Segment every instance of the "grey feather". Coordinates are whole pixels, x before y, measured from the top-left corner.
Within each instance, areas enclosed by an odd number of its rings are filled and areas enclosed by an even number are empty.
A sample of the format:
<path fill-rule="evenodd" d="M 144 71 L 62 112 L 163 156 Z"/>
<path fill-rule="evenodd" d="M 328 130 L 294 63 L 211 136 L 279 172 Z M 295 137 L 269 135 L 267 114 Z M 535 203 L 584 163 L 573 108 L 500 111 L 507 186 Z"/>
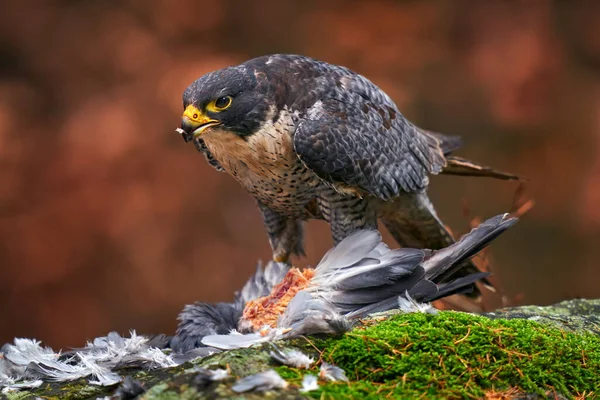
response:
<path fill-rule="evenodd" d="M 474 283 L 482 280 L 491 274 L 487 272 L 480 272 L 453 279 L 450 282 L 437 285 L 437 291 L 434 293 L 424 293 L 419 295 L 421 300 L 427 302 L 434 301 L 441 298 L 456 294 L 465 294 L 471 291 Z"/>
<path fill-rule="evenodd" d="M 140 381 L 130 376 L 126 376 L 122 383 L 119 387 L 115 392 L 114 396 L 116 399 L 123 400 L 135 399 L 137 398 L 146 391 L 144 387 Z"/>
<path fill-rule="evenodd" d="M 343 369 L 334 365 L 330 364 L 326 362 L 322 362 L 320 370 L 319 377 L 325 380 L 334 381 L 342 381 L 347 382 L 348 380 Z"/>
<path fill-rule="evenodd" d="M 245 348 L 253 346 L 253 345 L 269 341 L 277 336 L 277 332 L 273 331 L 271 336 L 258 333 L 251 333 L 243 334 L 235 332 L 231 332 L 228 334 L 213 334 L 204 336 L 201 341 L 202 345 L 212 347 L 223 350 L 228 350 L 240 348 Z"/>
<path fill-rule="evenodd" d="M 423 279 L 425 273 L 422 267 L 417 266 L 410 275 L 404 275 L 396 279 L 394 283 L 387 285 L 383 285 L 376 288 L 367 288 L 344 291 L 335 291 L 330 294 L 332 300 L 336 305 L 355 306 L 378 302 L 388 297 L 395 296 L 406 291 L 411 289 Z M 389 278 L 394 280 L 394 277 Z"/>
<path fill-rule="evenodd" d="M 335 306 L 323 298 L 304 291 L 299 291 L 291 301 L 283 314 L 278 321 L 277 326 L 280 328 L 288 328 L 292 330 L 283 337 L 291 337 L 321 333 L 334 334 L 339 334 L 347 331 L 351 329 L 352 323 L 344 317 L 337 311 Z"/>
<path fill-rule="evenodd" d="M 336 246 L 329 250 L 323 257 L 315 269 L 320 274 L 324 274 L 333 268 L 337 269 L 346 268 L 352 266 L 364 258 L 368 258 L 372 251 L 378 249 L 376 256 L 379 252 L 378 246 L 382 245 L 381 238 L 381 234 L 375 230 L 361 230 L 353 233 L 348 236 Z"/>
<path fill-rule="evenodd" d="M 273 389 L 282 389 L 288 386 L 287 382 L 274 370 L 269 370 L 245 377 L 237 381 L 231 388 L 235 393 L 241 393 L 251 391 L 265 391 Z"/>
<path fill-rule="evenodd" d="M 358 271 L 353 275 L 349 273 L 336 278 L 335 289 L 345 291 L 362 289 L 374 287 L 379 287 L 393 283 L 402 277 L 411 274 L 423 259 L 424 254 L 421 250 L 413 249 L 398 249 L 387 253 L 379 258 L 379 260 L 370 258 L 365 260 L 370 261 L 362 265 L 358 262 L 349 272 Z"/>
<path fill-rule="evenodd" d="M 226 334 L 237 327 L 238 322 L 241 316 L 242 310 L 233 304 L 225 303 L 210 304 L 197 302 L 193 304 L 185 306 L 178 318 L 180 322 L 177 329 L 176 334 L 171 341 L 171 348 L 177 352 L 184 353 L 195 348 L 202 346 L 202 338 L 208 335 L 222 334 Z"/>
<path fill-rule="evenodd" d="M 415 285 L 406 292 L 414 299 L 420 299 L 417 301 L 425 301 L 423 300 L 435 297 L 439 292 L 438 286 L 434 283 L 426 279 L 422 279 Z"/>
<path fill-rule="evenodd" d="M 305 369 L 309 369 L 312 364 L 314 363 L 314 359 L 308 356 L 301 351 L 296 349 L 291 348 L 287 348 L 281 349 L 273 343 L 272 345 L 273 349 L 270 353 L 271 357 L 281 364 L 296 368 Z"/>
<path fill-rule="evenodd" d="M 347 307 L 345 316 L 350 320 L 358 318 L 363 318 L 371 314 L 382 312 L 390 310 L 397 308 L 398 303 L 397 296 L 392 296 L 378 302 L 372 303 L 362 306 L 358 306 Z"/>
<path fill-rule="evenodd" d="M 213 347 L 200 347 L 187 351 L 184 353 L 176 352 L 172 353 L 171 356 L 174 362 L 179 365 L 193 360 L 206 357 L 220 352 L 223 350 Z"/>
<path fill-rule="evenodd" d="M 465 235 L 460 240 L 454 244 L 445 248 L 435 251 L 424 261 L 423 266 L 426 271 L 426 277 L 437 282 L 442 282 L 451 276 L 463 263 L 489 244 L 494 239 L 515 224 L 519 220 L 516 218 L 512 218 L 507 214 L 503 214 L 491 218 L 485 221 Z"/>

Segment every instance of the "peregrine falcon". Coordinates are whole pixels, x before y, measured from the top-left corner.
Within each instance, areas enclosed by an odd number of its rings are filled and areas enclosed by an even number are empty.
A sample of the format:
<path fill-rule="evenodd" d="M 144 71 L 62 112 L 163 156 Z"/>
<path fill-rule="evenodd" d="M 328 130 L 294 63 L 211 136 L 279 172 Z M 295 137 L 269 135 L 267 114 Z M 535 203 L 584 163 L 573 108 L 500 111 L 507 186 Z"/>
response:
<path fill-rule="evenodd" d="M 181 127 L 177 129 L 186 142 L 192 141 L 216 170 L 229 172 L 256 200 L 264 218 L 275 261 L 286 262 L 291 254 L 303 255 L 302 222 L 311 219 L 324 219 L 329 223 L 335 245 L 357 229 L 376 229 L 379 218 L 399 244 L 404 247 L 441 249 L 453 243 L 453 239 L 438 217 L 426 193 L 430 175 L 439 173 L 488 176 L 510 180 L 516 177 L 448 155 L 460 146 L 460 139 L 419 129 L 402 115 L 390 97 L 368 79 L 346 68 L 298 55 L 277 54 L 258 58 L 203 75 L 183 92 L 183 113 Z"/>

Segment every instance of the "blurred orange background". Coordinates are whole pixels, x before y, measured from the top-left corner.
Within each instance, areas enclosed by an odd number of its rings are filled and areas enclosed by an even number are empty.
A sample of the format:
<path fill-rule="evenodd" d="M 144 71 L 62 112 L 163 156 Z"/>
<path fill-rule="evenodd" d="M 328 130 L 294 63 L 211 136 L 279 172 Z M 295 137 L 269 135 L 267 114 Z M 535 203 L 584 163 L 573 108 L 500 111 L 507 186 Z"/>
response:
<path fill-rule="evenodd" d="M 186 145 L 174 130 L 180 123 L 182 90 L 202 74 L 261 55 L 279 52 L 298 53 L 347 66 L 371 79 L 393 97 L 406 117 L 425 129 L 464 136 L 465 146 L 459 155 L 529 177 L 526 192 L 537 204 L 517 226 L 492 245 L 493 271 L 509 296 L 523 303 L 545 304 L 571 297 L 600 297 L 600 143 L 600 35 L 597 26 L 600 2 L 527 0 L 513 1 L 443 0 L 413 1 L 237 1 L 147 0 L 99 1 L 17 0 L 2 2 L 0 16 L 0 319 L 0 344 L 18 337 L 35 337 L 54 347 L 75 346 L 111 330 L 174 333 L 177 314 L 184 305 L 197 300 L 226 302 L 254 270 L 257 259 L 269 260 L 270 249 L 255 202 L 229 175 L 213 170 L 191 144 Z M 430 193 L 441 217 L 457 234 L 468 230 L 468 219 L 462 214 L 466 203 L 472 215 L 487 217 L 509 210 L 517 184 L 509 182 L 445 176 L 432 178 Z M 310 222 L 307 229 L 307 259 L 298 260 L 299 265 L 315 264 L 332 243 L 326 223 Z"/>

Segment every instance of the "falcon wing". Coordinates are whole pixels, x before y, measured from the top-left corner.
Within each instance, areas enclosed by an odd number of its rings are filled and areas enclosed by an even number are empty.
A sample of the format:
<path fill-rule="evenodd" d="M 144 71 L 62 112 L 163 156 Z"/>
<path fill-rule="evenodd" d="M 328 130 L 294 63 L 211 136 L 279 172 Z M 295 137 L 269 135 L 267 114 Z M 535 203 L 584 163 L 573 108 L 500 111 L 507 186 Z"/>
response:
<path fill-rule="evenodd" d="M 428 174 L 438 174 L 446 164 L 439 140 L 434 137 L 421 132 L 398 112 L 396 108 L 384 103 L 371 101 L 369 97 L 355 91 L 348 91 L 338 98 L 329 98 L 314 104 L 299 123 L 294 135 L 294 147 L 301 161 L 318 176 L 339 190 L 350 189 L 358 189 L 385 200 L 396 197 L 402 192 L 419 192 L 424 190 L 428 184 Z"/>

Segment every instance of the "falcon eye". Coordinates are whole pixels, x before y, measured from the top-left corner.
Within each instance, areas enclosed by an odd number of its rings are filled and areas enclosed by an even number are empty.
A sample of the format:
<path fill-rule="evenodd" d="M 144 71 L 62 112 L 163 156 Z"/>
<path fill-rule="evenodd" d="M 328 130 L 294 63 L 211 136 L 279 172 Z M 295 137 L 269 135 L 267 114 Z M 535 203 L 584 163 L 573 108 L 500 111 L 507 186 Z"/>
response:
<path fill-rule="evenodd" d="M 229 96 L 224 96 L 222 97 L 217 98 L 219 99 L 214 100 L 208 105 L 209 111 L 222 111 L 229 107 L 230 106 L 233 99 Z"/>
<path fill-rule="evenodd" d="M 216 100 L 215 102 L 215 106 L 220 109 L 225 109 L 229 107 L 232 101 L 232 98 L 229 96 L 224 96 L 226 97 L 221 97 Z"/>

